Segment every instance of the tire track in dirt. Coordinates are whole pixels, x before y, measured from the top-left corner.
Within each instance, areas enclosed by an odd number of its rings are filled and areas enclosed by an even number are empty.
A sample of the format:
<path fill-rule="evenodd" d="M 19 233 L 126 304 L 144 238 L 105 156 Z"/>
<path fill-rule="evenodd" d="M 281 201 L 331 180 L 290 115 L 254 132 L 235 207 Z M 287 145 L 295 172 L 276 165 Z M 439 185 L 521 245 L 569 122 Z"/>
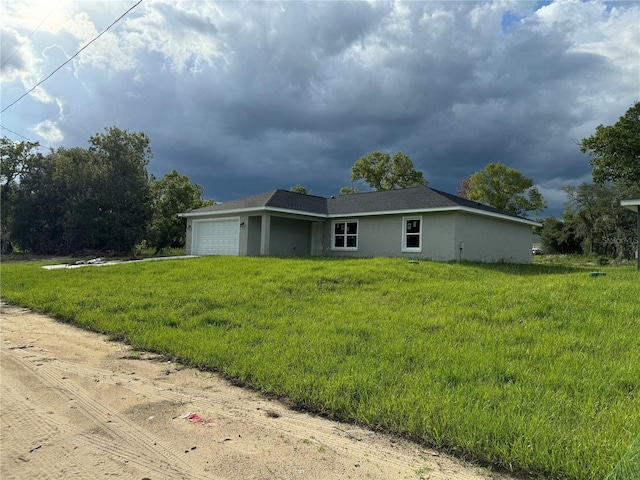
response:
<path fill-rule="evenodd" d="M 29 397 L 25 397 L 25 393 L 11 386 L 6 386 L 6 377 L 2 390 L 2 405 L 3 427 L 13 430 L 10 434 L 11 442 L 3 442 L 3 458 L 0 476 L 7 479 L 40 478 L 50 478 L 54 472 L 67 478 L 81 478 L 104 477 L 111 475 L 125 476 L 127 459 L 121 458 L 119 463 L 101 460 L 88 464 L 77 461 L 73 451 L 83 447 L 91 455 L 91 447 L 98 448 L 101 454 L 109 452 L 108 441 L 81 431 L 68 425 L 63 418 L 55 418 L 52 411 L 45 415 L 41 414 Z M 28 436 L 19 432 L 38 432 L 38 437 L 35 441 Z M 74 448 L 68 448 L 64 440 L 71 438 Z M 12 420 L 7 427 L 7 416 Z"/>
<path fill-rule="evenodd" d="M 38 364 L 22 355 L 18 354 L 2 345 L 2 354 L 21 366 L 26 371 L 38 378 L 41 383 L 57 393 L 66 401 L 74 403 L 78 412 L 90 420 L 114 441 L 103 441 L 94 436 L 83 437 L 108 453 L 139 466 L 144 470 L 149 470 L 173 478 L 211 479 L 211 476 L 202 476 L 192 471 L 188 463 L 173 450 L 164 447 L 160 441 L 111 408 L 93 398 L 74 382 L 68 381 L 69 377 L 62 376 L 48 364 Z M 81 435 L 82 431 L 55 421 L 54 428 L 64 429 L 69 433 Z"/>
<path fill-rule="evenodd" d="M 34 361 L 48 361 L 48 368 L 59 371 L 59 376 L 70 374 L 89 377 L 103 383 L 120 386 L 149 398 L 168 401 L 178 405 L 188 405 L 188 410 L 203 411 L 213 411 L 218 416 L 222 415 L 235 420 L 247 421 L 266 429 L 279 431 L 299 439 L 312 442 L 339 453 L 347 451 L 358 452 L 363 457 L 375 458 L 405 470 L 416 470 L 416 463 L 420 457 L 438 465 L 438 471 L 429 471 L 433 480 L 449 478 L 449 474 L 458 472 L 458 465 L 443 458 L 435 451 L 417 447 L 413 448 L 415 455 L 408 456 L 401 453 L 387 437 L 356 426 L 332 422 L 303 413 L 288 410 L 280 404 L 264 399 L 251 402 L 255 408 L 239 408 L 237 404 L 230 404 L 225 395 L 217 395 L 216 391 L 184 388 L 179 388 L 170 383 L 159 380 L 148 381 L 126 374 L 119 374 L 99 368 L 91 367 L 58 359 L 34 357 Z M 411 447 L 410 443 L 395 439 L 395 443 L 401 442 L 404 448 Z M 375 442 L 375 449 L 371 448 L 370 442 Z M 365 436 L 368 442 L 361 442 Z"/>

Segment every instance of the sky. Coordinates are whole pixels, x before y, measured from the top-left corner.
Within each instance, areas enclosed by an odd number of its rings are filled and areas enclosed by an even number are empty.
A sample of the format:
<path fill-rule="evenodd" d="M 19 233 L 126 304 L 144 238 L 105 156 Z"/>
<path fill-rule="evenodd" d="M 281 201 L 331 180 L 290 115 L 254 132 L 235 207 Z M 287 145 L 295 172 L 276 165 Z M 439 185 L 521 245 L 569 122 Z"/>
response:
<path fill-rule="evenodd" d="M 455 193 L 462 179 L 498 161 L 530 177 L 549 205 L 543 216 L 561 216 L 566 198 L 561 188 L 591 180 L 590 158 L 579 150 L 579 141 L 593 134 L 597 125 L 613 125 L 640 96 L 640 1 L 563 0 L 548 2 L 511 1 L 222 1 L 114 0 L 102 1 L 2 0 L 0 6 L 1 30 L 1 134 L 17 141 L 32 139 L 47 148 L 88 147 L 89 138 L 111 126 L 148 134 L 153 155 L 147 170 L 158 178 L 174 169 L 204 187 L 204 196 L 220 202 L 300 184 L 316 195 L 332 196 L 345 186 L 368 190 L 362 182 L 350 183 L 351 167 L 361 156 L 373 151 L 406 153 L 433 188 Z M 65 63 L 62 67 L 30 94 L 8 106 Z"/>

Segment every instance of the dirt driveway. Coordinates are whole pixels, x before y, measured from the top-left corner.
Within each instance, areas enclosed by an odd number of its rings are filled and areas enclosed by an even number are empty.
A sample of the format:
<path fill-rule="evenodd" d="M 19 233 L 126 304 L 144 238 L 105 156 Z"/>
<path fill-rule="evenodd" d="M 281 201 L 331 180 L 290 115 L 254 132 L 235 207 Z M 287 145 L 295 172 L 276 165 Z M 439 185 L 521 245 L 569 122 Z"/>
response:
<path fill-rule="evenodd" d="M 140 480 L 179 479 L 440 479 L 461 480 L 505 478 L 399 439 L 290 410 L 255 393 L 232 385 L 215 375 L 180 366 L 154 355 L 134 351 L 125 345 L 109 341 L 103 336 L 81 330 L 27 310 L 3 304 L 1 316 L 1 343 L 0 476 L 3 480 L 32 478 L 71 479 L 119 478 Z"/>

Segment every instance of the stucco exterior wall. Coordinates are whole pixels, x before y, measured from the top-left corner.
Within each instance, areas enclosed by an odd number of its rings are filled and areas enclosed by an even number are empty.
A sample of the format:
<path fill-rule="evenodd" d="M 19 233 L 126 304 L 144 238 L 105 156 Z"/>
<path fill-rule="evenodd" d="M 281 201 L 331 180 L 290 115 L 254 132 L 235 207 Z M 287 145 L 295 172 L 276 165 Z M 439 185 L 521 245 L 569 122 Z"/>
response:
<path fill-rule="evenodd" d="M 271 216 L 270 242 L 269 255 L 296 256 L 309 256 L 311 253 L 311 221 Z"/>
<path fill-rule="evenodd" d="M 192 222 L 192 218 L 187 218 L 186 236 L 185 249 L 185 254 L 187 255 L 191 255 L 192 253 Z"/>
<path fill-rule="evenodd" d="M 439 212 L 429 214 L 424 216 L 423 245 L 423 253 L 421 258 L 426 258 L 438 261 L 449 261 L 458 260 L 455 230 L 455 226 L 452 220 L 455 214 L 450 212 Z"/>
<path fill-rule="evenodd" d="M 381 256 L 429 259 L 439 261 L 451 261 L 455 260 L 489 262 L 531 263 L 531 240 L 532 230 L 530 225 L 459 212 L 438 212 L 421 215 L 386 215 L 366 217 L 351 217 L 332 220 L 343 221 L 358 221 L 358 250 L 331 250 L 333 239 L 333 222 L 329 221 L 325 224 L 323 241 L 324 247 L 323 254 L 329 256 L 360 257 L 370 257 Z M 422 252 L 403 252 L 404 218 L 422 218 Z M 460 247 L 461 241 L 463 245 L 462 251 Z"/>
<path fill-rule="evenodd" d="M 420 215 L 397 214 L 329 219 L 307 219 L 292 215 L 281 215 L 249 213 L 240 216 L 239 243 L 239 255 L 259 255 L 306 256 L 318 254 L 326 256 L 365 257 L 383 256 L 428 259 L 439 261 L 452 261 L 456 260 L 490 262 L 531 263 L 531 226 L 485 216 L 480 216 L 458 211 L 448 212 L 437 212 Z M 332 250 L 334 221 L 357 221 L 358 225 L 358 250 Z M 421 252 L 403 252 L 404 220 L 408 217 L 422 219 Z M 187 218 L 186 253 L 191 254 L 193 227 L 193 219 Z M 217 215 L 210 218 L 218 219 L 234 217 Z M 321 229 L 321 234 L 314 238 L 314 224 L 316 233 Z M 462 241 L 463 249 L 459 248 Z"/>
<path fill-rule="evenodd" d="M 442 213 L 426 215 L 386 215 L 333 219 L 326 222 L 323 241 L 324 247 L 323 255 L 334 256 L 371 257 L 378 256 L 433 259 L 443 261 L 455 260 L 455 233 L 450 214 Z M 358 221 L 358 247 L 357 251 L 350 250 L 346 251 L 332 249 L 333 241 L 333 221 Z M 404 219 L 409 217 L 422 219 L 422 252 L 403 252 Z"/>
<path fill-rule="evenodd" d="M 247 232 L 246 253 L 242 253 L 242 242 L 240 251 L 242 256 L 244 254 L 252 256 L 256 256 L 260 255 L 261 238 L 262 216 L 260 215 L 256 215 L 252 216 L 249 216 L 247 220 Z"/>
<path fill-rule="evenodd" d="M 461 260 L 466 260 L 486 262 L 531 263 L 532 259 L 531 250 L 532 227 L 529 225 L 516 223 L 496 218 L 478 216 L 458 211 L 455 216 L 456 245 L 463 241 L 464 247 L 461 253 Z"/>

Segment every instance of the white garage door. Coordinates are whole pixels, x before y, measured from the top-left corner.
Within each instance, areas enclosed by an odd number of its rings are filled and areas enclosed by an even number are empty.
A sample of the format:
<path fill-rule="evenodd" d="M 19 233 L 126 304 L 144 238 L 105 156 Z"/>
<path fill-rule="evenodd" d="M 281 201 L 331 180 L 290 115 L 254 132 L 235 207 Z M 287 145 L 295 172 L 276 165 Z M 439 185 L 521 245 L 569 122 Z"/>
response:
<path fill-rule="evenodd" d="M 224 219 L 226 220 L 204 221 L 193 221 L 194 228 L 193 253 L 196 255 L 238 255 L 239 251 L 239 219 Z"/>

